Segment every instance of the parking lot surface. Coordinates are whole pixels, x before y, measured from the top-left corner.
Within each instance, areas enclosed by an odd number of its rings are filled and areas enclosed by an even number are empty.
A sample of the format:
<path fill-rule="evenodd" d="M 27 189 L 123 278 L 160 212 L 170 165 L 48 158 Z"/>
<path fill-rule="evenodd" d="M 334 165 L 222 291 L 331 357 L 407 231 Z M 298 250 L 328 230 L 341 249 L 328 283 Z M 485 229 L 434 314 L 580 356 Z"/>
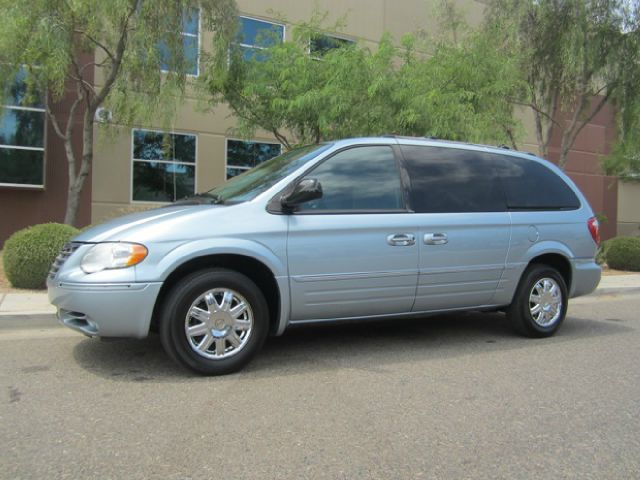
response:
<path fill-rule="evenodd" d="M 296 329 L 270 341 L 247 370 L 229 377 L 201 378 L 172 364 L 162 350 L 157 335 L 144 340 L 98 341 L 60 327 L 52 315 L 2 317 L 0 330 L 0 478 L 155 478 L 312 479 L 521 478 L 640 479 L 640 294 L 590 296 L 572 302 L 567 320 L 556 337 L 534 341 L 513 335 L 503 314 L 452 314 L 422 319 Z"/>

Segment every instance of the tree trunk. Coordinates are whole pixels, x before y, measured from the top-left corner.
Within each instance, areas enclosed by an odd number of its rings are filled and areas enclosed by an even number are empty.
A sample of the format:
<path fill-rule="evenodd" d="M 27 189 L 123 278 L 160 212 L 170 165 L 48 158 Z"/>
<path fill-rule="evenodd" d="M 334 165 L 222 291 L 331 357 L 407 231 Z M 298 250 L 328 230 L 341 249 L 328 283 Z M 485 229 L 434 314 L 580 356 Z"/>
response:
<path fill-rule="evenodd" d="M 70 171 L 66 213 L 65 211 L 64 223 L 75 226 L 82 193 L 85 181 L 89 173 L 91 167 L 93 156 L 93 136 L 94 116 L 90 109 L 86 109 L 83 118 L 83 141 L 81 161 L 79 170 L 72 175 Z M 65 146 L 68 153 L 71 147 L 71 138 L 65 139 Z"/>

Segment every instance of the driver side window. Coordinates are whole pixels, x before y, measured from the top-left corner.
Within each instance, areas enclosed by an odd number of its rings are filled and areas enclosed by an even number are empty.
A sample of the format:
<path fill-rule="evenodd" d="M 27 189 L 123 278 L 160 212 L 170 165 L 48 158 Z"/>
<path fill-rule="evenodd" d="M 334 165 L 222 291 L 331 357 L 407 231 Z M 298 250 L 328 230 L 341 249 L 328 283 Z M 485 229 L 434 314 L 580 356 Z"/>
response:
<path fill-rule="evenodd" d="M 298 212 L 334 211 L 399 210 L 404 209 L 403 192 L 398 167 L 391 147 L 385 146 L 365 146 L 348 149 L 336 154 L 318 166 L 304 177 L 317 179 L 321 184 L 323 192 L 322 198 L 304 203 L 299 207 Z"/>

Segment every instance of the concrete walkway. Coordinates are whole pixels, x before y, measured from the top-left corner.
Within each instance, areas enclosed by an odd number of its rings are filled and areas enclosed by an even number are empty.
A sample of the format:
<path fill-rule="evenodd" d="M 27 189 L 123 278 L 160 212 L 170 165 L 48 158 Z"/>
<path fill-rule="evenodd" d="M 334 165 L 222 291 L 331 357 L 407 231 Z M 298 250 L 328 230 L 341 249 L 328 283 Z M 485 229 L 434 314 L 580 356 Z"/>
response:
<path fill-rule="evenodd" d="M 31 293 L 0 293 L 0 316 L 30 315 L 49 314 L 56 314 L 56 309 L 49 302 L 46 292 L 40 293 Z M 603 276 L 597 290 L 590 295 L 604 295 L 624 293 L 635 293 L 640 292 L 640 274 L 623 274 L 619 275 L 609 275 Z"/>

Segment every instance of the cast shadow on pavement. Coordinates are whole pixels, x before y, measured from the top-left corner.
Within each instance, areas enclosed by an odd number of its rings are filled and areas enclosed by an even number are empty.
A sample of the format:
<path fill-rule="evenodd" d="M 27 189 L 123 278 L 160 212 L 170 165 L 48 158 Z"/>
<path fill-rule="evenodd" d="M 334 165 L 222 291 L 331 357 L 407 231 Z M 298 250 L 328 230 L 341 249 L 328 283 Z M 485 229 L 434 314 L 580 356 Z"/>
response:
<path fill-rule="evenodd" d="M 504 315 L 499 313 L 468 312 L 435 316 L 421 319 L 372 321 L 335 325 L 300 327 L 289 330 L 281 337 L 269 338 L 259 355 L 240 373 L 214 379 L 196 375 L 174 364 L 164 352 L 157 335 L 141 340 L 102 341 L 94 339 L 83 340 L 75 346 L 73 354 L 79 366 L 96 375 L 118 382 L 231 382 L 348 368 L 363 371 L 384 373 L 387 366 L 405 362 L 426 362 L 467 355 L 482 355 L 503 351 L 533 347 L 539 342 L 554 348 L 561 348 L 565 342 L 577 342 L 590 337 L 626 333 L 632 329 L 614 319 L 597 320 L 568 317 L 558 334 L 552 338 L 535 340 L 520 337 L 513 333 Z"/>

